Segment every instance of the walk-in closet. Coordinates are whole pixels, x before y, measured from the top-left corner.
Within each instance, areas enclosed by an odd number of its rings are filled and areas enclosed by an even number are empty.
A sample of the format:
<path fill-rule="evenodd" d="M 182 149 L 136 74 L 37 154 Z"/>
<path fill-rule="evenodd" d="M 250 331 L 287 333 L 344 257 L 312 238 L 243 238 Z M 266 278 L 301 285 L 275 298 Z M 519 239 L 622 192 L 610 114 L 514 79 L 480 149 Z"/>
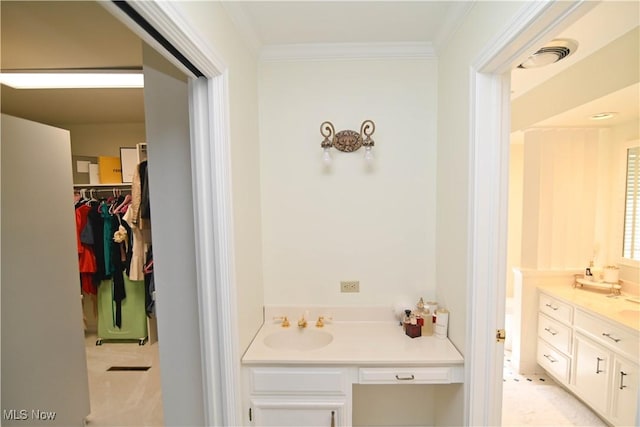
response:
<path fill-rule="evenodd" d="M 53 272 L 16 272 L 15 278 L 32 275 L 37 284 L 58 298 L 39 314 L 23 314 L 26 307 L 6 314 L 27 319 L 21 333 L 28 336 L 30 330 L 48 328 L 58 342 L 55 347 L 31 342 L 5 330 L 5 303 L 13 291 L 3 273 L 3 383 L 11 379 L 5 362 L 28 369 L 55 370 L 55 363 L 37 368 L 36 353 L 45 352 L 52 361 L 68 358 L 69 363 L 59 365 L 61 379 L 70 374 L 64 370 L 84 371 L 66 385 L 64 380 L 51 385 L 52 390 L 31 390 L 33 406 L 39 404 L 44 411 L 51 395 L 67 393 L 68 408 L 59 406 L 56 423 L 77 425 L 79 420 L 93 426 L 130 425 L 164 425 L 163 415 L 153 251 L 152 214 L 153 198 L 150 192 L 149 171 L 153 167 L 148 156 L 144 88 L 57 88 L 20 89 L 2 84 L 3 238 L 11 239 L 13 234 L 5 233 L 5 220 L 41 218 L 40 222 L 53 221 L 43 233 L 38 227 L 38 242 L 25 235 L 24 249 L 47 258 L 64 260 L 56 263 L 68 272 L 70 258 L 72 275 L 62 279 Z M 2 70 L 62 71 L 66 73 L 93 70 L 131 71 L 143 75 L 143 42 L 97 2 L 1 2 Z M 29 301 L 34 308 L 49 304 L 40 300 L 35 288 L 26 295 L 15 295 L 15 301 Z M 15 409 L 2 419 L 6 426 L 21 422 L 22 410 Z M 14 337 L 23 361 L 14 361 L 15 349 L 8 348 Z M 16 206 L 21 204 L 27 209 L 33 205 L 38 213 L 20 213 Z M 67 390 L 67 385 L 89 383 L 85 390 Z M 38 176 L 38 180 L 14 180 L 22 174 Z M 3 391 L 3 411 L 12 397 Z M 52 318 L 65 311 L 64 323 Z M 33 145 L 23 143 L 27 133 L 33 141 Z M 4 193 L 7 185 L 22 188 Z M 70 414 L 80 414 L 81 419 L 63 418 Z M 86 360 L 86 367 L 75 358 L 78 354 Z M 83 341 L 80 352 L 74 347 Z M 32 408 L 26 408 L 30 417 Z"/>

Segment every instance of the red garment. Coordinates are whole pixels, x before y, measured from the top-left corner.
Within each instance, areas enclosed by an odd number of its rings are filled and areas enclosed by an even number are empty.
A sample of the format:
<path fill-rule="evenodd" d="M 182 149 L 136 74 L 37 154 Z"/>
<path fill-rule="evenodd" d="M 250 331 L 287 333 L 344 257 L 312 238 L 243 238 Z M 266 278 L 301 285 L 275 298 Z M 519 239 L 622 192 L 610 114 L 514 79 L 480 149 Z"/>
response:
<path fill-rule="evenodd" d="M 97 292 L 95 285 L 93 283 L 93 275 L 97 270 L 97 265 L 95 255 L 91 246 L 81 242 L 80 234 L 86 225 L 88 220 L 88 214 L 91 208 L 89 205 L 82 205 L 75 209 L 76 223 L 76 231 L 78 254 L 79 270 L 81 274 L 81 288 L 85 293 L 96 294 Z"/>

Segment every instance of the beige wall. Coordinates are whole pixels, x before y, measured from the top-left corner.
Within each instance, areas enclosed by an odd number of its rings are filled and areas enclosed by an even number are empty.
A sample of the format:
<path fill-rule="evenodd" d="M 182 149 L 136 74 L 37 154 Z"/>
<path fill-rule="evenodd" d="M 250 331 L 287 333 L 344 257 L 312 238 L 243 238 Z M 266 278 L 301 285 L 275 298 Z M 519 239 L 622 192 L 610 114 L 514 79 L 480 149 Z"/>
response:
<path fill-rule="evenodd" d="M 231 164 L 234 231 L 235 278 L 238 303 L 239 341 L 242 352 L 246 348 L 264 320 L 262 313 L 263 299 L 260 188 L 260 174 L 258 132 L 257 64 L 256 55 L 244 45 L 240 36 L 222 6 L 217 2 L 176 2 L 172 5 L 183 14 L 190 24 L 215 51 L 227 66 L 230 115 Z"/>
<path fill-rule="evenodd" d="M 262 64 L 260 74 L 260 121 L 265 305 L 324 305 L 393 306 L 394 301 L 403 300 L 415 304 L 421 296 L 428 300 L 435 297 L 435 125 L 437 80 L 435 60 L 395 60 L 269 62 Z M 358 131 L 364 118 L 375 121 L 375 159 L 369 168 L 364 161 L 364 148 L 351 154 L 332 149 L 333 162 L 327 169 L 322 161 L 320 124 L 329 119 L 338 130 L 351 129 Z M 340 280 L 360 280 L 360 293 L 340 293 Z"/>
<path fill-rule="evenodd" d="M 439 56 L 437 177 L 436 266 L 437 300 L 450 309 L 449 338 L 464 355 L 466 341 L 468 302 L 467 298 L 469 238 L 469 213 L 470 181 L 467 167 L 470 156 L 470 68 L 483 48 L 498 34 L 524 4 L 520 2 L 476 2 L 445 49 Z M 464 425 L 464 395 L 462 387 L 449 389 L 438 395 L 436 425 Z"/>
<path fill-rule="evenodd" d="M 103 123 L 101 124 L 79 124 L 65 125 L 64 128 L 70 130 L 72 155 L 79 156 L 109 156 L 120 157 L 120 147 L 135 147 L 137 143 L 141 143 L 146 141 L 145 130 L 145 123 Z"/>
<path fill-rule="evenodd" d="M 496 35 L 524 4 L 520 2 L 478 2 L 471 9 L 445 51 L 441 53 L 439 60 L 438 113 L 437 200 L 437 266 L 438 300 L 450 308 L 449 336 L 456 346 L 464 353 L 466 333 L 468 244 L 469 193 L 470 184 L 466 166 L 469 162 L 470 146 L 469 140 L 470 128 L 469 106 L 470 92 L 470 66 L 491 38 Z"/>

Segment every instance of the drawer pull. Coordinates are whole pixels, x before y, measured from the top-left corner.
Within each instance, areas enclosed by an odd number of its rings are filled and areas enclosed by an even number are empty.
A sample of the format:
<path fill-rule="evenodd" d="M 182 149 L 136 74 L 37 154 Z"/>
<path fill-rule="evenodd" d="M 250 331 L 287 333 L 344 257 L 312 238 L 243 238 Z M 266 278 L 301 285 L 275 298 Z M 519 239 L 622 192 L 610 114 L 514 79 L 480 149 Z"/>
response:
<path fill-rule="evenodd" d="M 617 343 L 621 341 L 621 339 L 619 338 L 612 337 L 610 333 L 602 333 L 602 336 L 604 336 L 612 340 Z"/>
<path fill-rule="evenodd" d="M 550 355 L 544 354 L 543 355 L 544 357 L 548 359 L 551 363 L 554 363 L 559 362 Z"/>
<path fill-rule="evenodd" d="M 548 328 L 545 328 L 543 329 L 549 333 L 554 336 L 558 334 L 559 333 L 555 331 L 550 328 L 546 327 Z"/>
<path fill-rule="evenodd" d="M 560 308 L 559 307 L 555 307 L 551 304 L 550 303 L 546 303 L 545 306 L 546 306 L 552 309 L 552 310 L 556 311 Z"/>
<path fill-rule="evenodd" d="M 620 384 L 619 389 L 622 390 L 627 387 L 627 386 L 623 384 L 624 378 L 624 376 L 628 375 L 628 374 L 622 371 L 620 371 Z"/>
<path fill-rule="evenodd" d="M 596 374 L 598 374 L 605 371 L 600 369 L 600 362 L 604 361 L 604 359 L 597 357 L 597 363 L 596 370 Z"/>
<path fill-rule="evenodd" d="M 400 376 L 396 374 L 395 376 L 397 380 L 403 381 L 414 380 L 415 378 L 416 377 L 412 374 L 409 376 L 404 377 L 400 377 Z"/>
<path fill-rule="evenodd" d="M 330 425 L 331 427 L 335 427 L 335 411 L 331 411 L 331 421 Z"/>

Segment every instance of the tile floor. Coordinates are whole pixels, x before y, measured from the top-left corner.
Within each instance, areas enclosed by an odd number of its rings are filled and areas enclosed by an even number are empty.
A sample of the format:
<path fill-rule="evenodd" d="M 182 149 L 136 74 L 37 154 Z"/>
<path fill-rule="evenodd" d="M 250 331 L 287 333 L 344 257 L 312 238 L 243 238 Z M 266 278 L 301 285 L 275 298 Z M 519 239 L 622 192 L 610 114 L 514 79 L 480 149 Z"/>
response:
<path fill-rule="evenodd" d="M 503 397 L 502 426 L 607 426 L 604 422 L 579 400 L 560 386 L 546 374 L 524 375 L 517 374 L 510 364 L 510 353 L 506 352 L 505 357 L 503 376 Z"/>
<path fill-rule="evenodd" d="M 158 347 L 157 343 L 140 346 L 136 343 L 105 343 L 101 346 L 95 346 L 96 334 L 87 334 L 85 339 L 89 379 L 89 386 L 91 398 L 91 412 L 86 421 L 87 427 L 142 426 L 163 426 L 163 413 L 159 366 Z M 525 376 L 517 374 L 510 364 L 510 352 L 505 357 L 504 370 L 502 426 L 605 426 L 607 425 L 582 403 L 544 374 L 529 375 Z M 111 366 L 151 366 L 148 371 L 107 371 Z"/>

